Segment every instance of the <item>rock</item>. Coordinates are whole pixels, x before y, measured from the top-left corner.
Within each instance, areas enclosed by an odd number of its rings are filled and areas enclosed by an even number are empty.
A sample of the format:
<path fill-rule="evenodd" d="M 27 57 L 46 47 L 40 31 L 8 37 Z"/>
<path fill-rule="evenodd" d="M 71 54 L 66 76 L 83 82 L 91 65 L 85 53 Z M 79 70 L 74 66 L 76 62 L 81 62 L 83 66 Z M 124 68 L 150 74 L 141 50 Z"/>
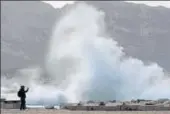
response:
<path fill-rule="evenodd" d="M 96 103 L 94 101 L 90 100 L 91 101 L 87 101 L 87 104 L 92 103 Z"/>
<path fill-rule="evenodd" d="M 169 104 L 170 106 L 170 100 L 166 101 L 162 104 Z"/>
<path fill-rule="evenodd" d="M 80 102 L 76 105 L 78 106 L 82 106 L 82 103 Z"/>
<path fill-rule="evenodd" d="M 100 102 L 99 105 L 100 106 L 105 106 L 105 103 L 104 102 Z"/>
<path fill-rule="evenodd" d="M 131 103 L 136 103 L 138 101 L 133 99 L 132 98 Z"/>
<path fill-rule="evenodd" d="M 157 100 L 159 104 L 160 102 L 161 104 L 167 101 L 169 101 L 169 99 L 165 98 L 163 99 L 159 99 Z"/>
<path fill-rule="evenodd" d="M 45 109 L 55 109 L 54 106 L 45 106 Z"/>
<path fill-rule="evenodd" d="M 149 101 L 151 102 L 146 102 L 145 105 L 156 105 L 157 103 L 157 101 Z"/>
<path fill-rule="evenodd" d="M 137 103 L 144 102 L 148 100 L 142 99 L 137 99 Z"/>
<path fill-rule="evenodd" d="M 113 101 L 109 101 L 109 103 L 116 103 L 116 100 L 111 100 Z"/>

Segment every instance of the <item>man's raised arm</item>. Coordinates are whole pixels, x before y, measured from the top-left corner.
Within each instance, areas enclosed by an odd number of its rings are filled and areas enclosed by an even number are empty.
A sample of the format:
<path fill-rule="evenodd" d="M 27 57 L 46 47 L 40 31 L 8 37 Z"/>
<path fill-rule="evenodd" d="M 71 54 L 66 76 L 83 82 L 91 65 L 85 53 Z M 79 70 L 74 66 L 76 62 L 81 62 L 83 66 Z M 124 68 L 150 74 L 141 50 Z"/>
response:
<path fill-rule="evenodd" d="M 26 88 L 28 89 L 24 92 L 28 92 L 29 90 L 29 88 Z"/>

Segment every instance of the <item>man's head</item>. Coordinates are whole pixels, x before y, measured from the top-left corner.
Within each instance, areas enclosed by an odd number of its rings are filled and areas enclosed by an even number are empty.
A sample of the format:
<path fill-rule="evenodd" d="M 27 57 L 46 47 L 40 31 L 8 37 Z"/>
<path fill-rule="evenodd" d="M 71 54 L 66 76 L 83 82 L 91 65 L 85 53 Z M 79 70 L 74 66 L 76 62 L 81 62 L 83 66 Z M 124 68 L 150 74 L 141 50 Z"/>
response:
<path fill-rule="evenodd" d="M 22 89 L 24 89 L 26 87 L 22 85 L 21 88 Z"/>

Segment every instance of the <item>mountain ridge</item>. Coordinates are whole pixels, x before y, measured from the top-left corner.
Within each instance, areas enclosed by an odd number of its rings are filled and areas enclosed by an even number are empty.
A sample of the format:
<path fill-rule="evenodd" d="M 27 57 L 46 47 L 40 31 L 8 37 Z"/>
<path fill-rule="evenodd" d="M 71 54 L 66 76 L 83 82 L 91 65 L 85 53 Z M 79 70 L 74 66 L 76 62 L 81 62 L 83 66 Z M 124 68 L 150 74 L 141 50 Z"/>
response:
<path fill-rule="evenodd" d="M 1 70 L 7 71 L 8 70 L 17 68 L 18 69 L 34 65 L 44 66 L 44 59 L 47 52 L 47 48 L 49 39 L 51 35 L 51 32 L 56 22 L 65 12 L 70 10 L 76 4 L 80 2 L 78 1 L 74 4 L 67 5 L 60 9 L 56 9 L 46 3 L 40 2 L 33 2 L 28 1 L 26 2 L 2 1 L 1 22 L 1 47 Z M 85 3 L 92 5 L 105 12 L 106 16 L 105 19 L 108 33 L 124 48 L 124 52 L 129 56 L 131 56 L 140 59 L 145 62 L 155 62 L 162 67 L 167 71 L 170 72 L 170 64 L 166 61 L 169 61 L 170 55 L 169 51 L 170 45 L 169 47 L 170 38 L 169 40 L 170 32 L 170 21 L 167 19 L 170 18 L 170 9 L 162 7 L 150 7 L 145 5 L 130 3 L 110 1 L 104 1 L 96 2 L 92 1 L 88 1 Z"/>

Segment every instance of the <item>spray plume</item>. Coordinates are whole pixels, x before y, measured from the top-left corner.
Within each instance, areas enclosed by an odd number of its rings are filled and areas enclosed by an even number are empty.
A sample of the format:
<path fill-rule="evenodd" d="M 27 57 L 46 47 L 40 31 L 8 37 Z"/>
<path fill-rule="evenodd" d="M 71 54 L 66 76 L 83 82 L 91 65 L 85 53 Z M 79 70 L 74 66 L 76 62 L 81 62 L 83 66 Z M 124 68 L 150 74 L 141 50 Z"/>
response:
<path fill-rule="evenodd" d="M 156 64 L 152 64 L 147 66 L 141 61 L 137 59 L 131 58 L 127 58 L 123 52 L 123 48 L 117 45 L 117 42 L 110 38 L 106 35 L 104 19 L 104 12 L 99 11 L 95 8 L 86 4 L 79 4 L 69 12 L 57 23 L 50 45 L 49 51 L 49 55 L 47 59 L 47 67 L 52 76 L 59 82 L 59 86 L 68 94 L 67 98 L 71 101 L 82 100 L 109 100 L 114 99 L 125 100 L 135 98 L 141 98 L 154 99 L 162 97 L 169 97 L 170 93 L 168 90 L 168 86 L 170 86 L 170 79 L 165 77 L 162 69 Z M 160 94 L 159 92 L 160 88 L 164 90 Z"/>
<path fill-rule="evenodd" d="M 30 85 L 34 86 L 34 89 L 28 93 L 28 103 L 36 103 L 40 101 L 45 104 L 61 102 L 74 102 L 86 100 L 128 100 L 138 98 L 152 99 L 163 98 L 170 98 L 170 92 L 168 88 L 170 85 L 170 78 L 165 77 L 165 75 L 162 68 L 161 68 L 156 64 L 151 64 L 146 66 L 142 61 L 131 57 L 126 57 L 122 47 L 118 46 L 117 42 L 108 36 L 105 30 L 104 16 L 104 12 L 98 10 L 92 6 L 82 3 L 78 4 L 72 9 L 63 16 L 54 28 L 52 37 L 49 46 L 48 56 L 46 58 L 46 68 L 52 81 L 47 85 L 42 85 L 38 84 L 34 81 L 30 81 Z"/>

